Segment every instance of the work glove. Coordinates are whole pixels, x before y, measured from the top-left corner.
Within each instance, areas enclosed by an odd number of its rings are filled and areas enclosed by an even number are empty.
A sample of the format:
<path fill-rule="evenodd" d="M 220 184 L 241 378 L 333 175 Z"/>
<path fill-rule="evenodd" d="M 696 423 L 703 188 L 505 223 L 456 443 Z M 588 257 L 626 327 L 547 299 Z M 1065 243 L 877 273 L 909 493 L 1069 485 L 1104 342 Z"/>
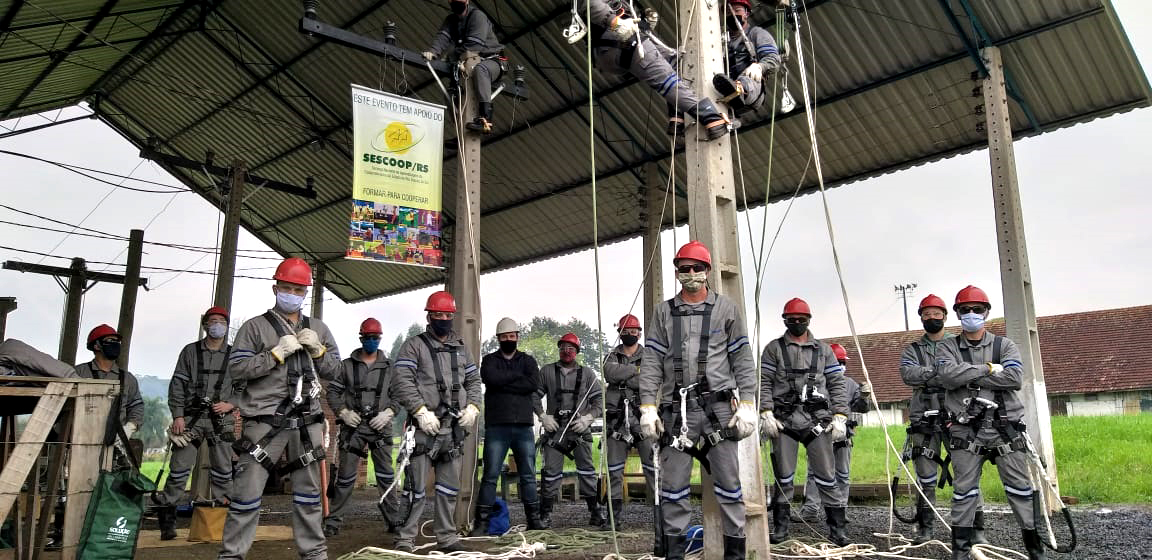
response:
<path fill-rule="evenodd" d="M 133 434 L 137 432 L 138 428 L 137 424 L 131 421 L 127 421 L 123 426 L 123 429 L 128 439 L 132 439 Z"/>
<path fill-rule="evenodd" d="M 781 423 L 775 416 L 773 410 L 765 410 L 760 413 L 761 425 L 761 432 L 770 439 L 774 439 L 778 438 L 784 426 Z"/>
<path fill-rule="evenodd" d="M 728 428 L 735 428 L 737 435 L 737 439 L 743 439 L 755 433 L 757 426 L 757 421 L 754 403 L 747 401 L 741 401 L 737 406 L 731 419 L 728 424 Z"/>
<path fill-rule="evenodd" d="M 635 19 L 629 18 L 624 18 L 617 16 L 613 21 L 611 25 L 611 30 L 618 34 L 620 41 L 626 41 L 632 38 L 639 30 L 638 24 Z"/>
<path fill-rule="evenodd" d="M 435 437 L 440 432 L 440 423 L 438 418 L 423 405 L 414 415 L 420 428 L 428 437 Z"/>
<path fill-rule="evenodd" d="M 479 414 L 479 410 L 476 405 L 470 403 L 463 411 L 459 420 L 460 426 L 466 429 L 471 429 L 476 424 Z"/>
<path fill-rule="evenodd" d="M 270 352 L 279 364 L 283 365 L 287 357 L 298 351 L 302 348 L 301 344 L 295 335 L 289 334 L 281 337 L 278 343 Z"/>
<path fill-rule="evenodd" d="M 173 445 L 178 448 L 183 448 L 191 443 L 191 437 L 185 434 L 171 434 L 170 432 L 169 438 Z"/>
<path fill-rule="evenodd" d="M 362 420 L 359 414 L 347 408 L 341 408 L 338 414 L 343 423 L 350 428 L 354 429 L 358 427 Z"/>
<path fill-rule="evenodd" d="M 170 426 L 170 433 L 174 435 L 178 435 L 182 434 L 185 430 L 185 419 L 182 417 L 175 418 Z"/>
<path fill-rule="evenodd" d="M 642 438 L 648 440 L 654 440 L 663 433 L 663 426 L 658 413 L 656 405 L 641 405 L 640 429 Z"/>
<path fill-rule="evenodd" d="M 379 432 L 384 430 L 392 421 L 394 417 L 394 410 L 387 408 L 374 415 L 369 421 L 369 426 L 375 431 Z"/>
<path fill-rule="evenodd" d="M 761 64 L 757 63 L 753 63 L 746 68 L 742 73 L 741 76 L 746 78 L 753 82 L 757 83 L 761 82 L 763 75 L 763 68 Z"/>
<path fill-rule="evenodd" d="M 322 357 L 326 352 L 326 348 L 319 338 L 316 332 L 308 328 L 304 328 L 297 333 L 296 337 L 298 341 L 308 352 L 311 358 L 318 359 Z"/>
<path fill-rule="evenodd" d="M 575 433 L 582 434 L 587 432 L 590 428 L 594 420 L 592 416 L 587 414 L 576 417 L 572 422 L 571 428 Z"/>
<path fill-rule="evenodd" d="M 870 395 L 872 392 L 872 385 L 870 382 L 866 382 L 862 384 L 861 383 L 860 388 L 861 394 L 864 396 Z"/>
<path fill-rule="evenodd" d="M 436 54 L 430 51 L 425 51 L 421 53 L 421 55 L 425 61 L 431 61 L 436 58 Z"/>
<path fill-rule="evenodd" d="M 847 416 L 840 414 L 835 414 L 831 424 L 831 435 L 834 442 L 840 442 L 845 440 L 847 435 Z"/>
<path fill-rule="evenodd" d="M 993 363 L 987 363 L 989 370 L 989 375 L 995 375 L 1003 372 L 1004 368 L 1001 364 Z"/>
<path fill-rule="evenodd" d="M 552 415 L 544 414 L 546 415 L 541 416 L 541 423 L 543 430 L 547 433 L 552 433 L 556 432 L 559 428 L 558 423 Z"/>

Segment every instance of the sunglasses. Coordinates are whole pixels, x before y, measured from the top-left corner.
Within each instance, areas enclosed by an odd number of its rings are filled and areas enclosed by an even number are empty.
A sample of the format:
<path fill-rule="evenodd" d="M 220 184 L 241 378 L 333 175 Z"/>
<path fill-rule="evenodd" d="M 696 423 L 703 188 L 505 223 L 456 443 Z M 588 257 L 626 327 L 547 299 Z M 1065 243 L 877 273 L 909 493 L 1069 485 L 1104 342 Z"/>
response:
<path fill-rule="evenodd" d="M 676 268 L 679 273 L 704 272 L 708 270 L 708 266 L 704 264 L 695 264 L 691 265 L 681 265 Z"/>
<path fill-rule="evenodd" d="M 375 335 L 372 335 L 368 336 L 361 336 L 360 339 L 361 341 L 372 340 L 381 340 L 381 336 Z"/>
<path fill-rule="evenodd" d="M 984 314 L 987 310 L 985 306 L 961 306 L 957 308 L 958 313 L 963 314 L 973 313 L 980 314 Z"/>
<path fill-rule="evenodd" d="M 785 324 L 808 324 L 810 319 L 804 318 L 797 318 L 789 318 L 785 319 Z"/>

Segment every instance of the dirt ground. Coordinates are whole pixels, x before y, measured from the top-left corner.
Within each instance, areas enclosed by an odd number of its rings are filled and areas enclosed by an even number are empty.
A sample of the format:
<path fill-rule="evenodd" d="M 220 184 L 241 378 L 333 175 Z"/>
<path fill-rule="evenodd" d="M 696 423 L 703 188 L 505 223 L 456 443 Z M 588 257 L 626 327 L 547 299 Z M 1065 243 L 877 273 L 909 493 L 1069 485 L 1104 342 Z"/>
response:
<path fill-rule="evenodd" d="M 1152 558 L 1152 508 L 1141 506 L 1082 506 L 1074 509 L 1073 515 L 1080 540 L 1078 549 L 1072 554 L 1048 554 L 1054 560 L 1131 560 Z M 353 496 L 351 511 L 339 535 L 328 540 L 329 556 L 332 560 L 366 546 L 389 548 L 394 537 L 386 532 L 375 506 L 375 489 L 363 489 Z M 622 538 L 619 543 L 623 554 L 639 554 L 651 551 L 651 507 L 634 501 L 624 509 L 624 532 L 634 534 L 633 538 Z M 850 507 L 848 534 L 856 542 L 873 544 L 883 550 L 887 549 L 887 541 L 872 535 L 878 532 L 887 532 L 888 514 L 884 507 Z M 136 558 L 144 560 L 207 560 L 215 557 L 220 545 L 207 543 L 138 549 Z M 1020 549 L 1020 537 L 1011 514 L 1006 507 L 988 506 L 988 536 L 992 544 Z M 263 526 L 290 526 L 291 496 L 265 496 L 261 520 Z M 298 556 L 291 540 L 263 540 L 255 543 L 248 557 L 256 559 L 293 559 Z M 588 515 L 584 504 L 564 502 L 553 512 L 553 523 L 561 533 L 563 526 L 587 528 Z M 578 550 L 546 552 L 541 558 L 560 560 L 599 560 L 613 549 L 610 543 L 585 546 Z M 793 524 L 793 536 L 812 541 L 822 538 L 823 523 L 801 524 Z M 951 558 L 943 547 L 930 546 L 918 551 L 917 557 L 946 559 Z M 524 523 L 523 512 L 516 501 L 510 504 L 512 525 Z M 155 539 L 155 519 L 145 519 L 143 540 Z M 914 528 L 897 523 L 895 530 L 910 535 Z M 286 537 L 291 531 L 286 527 L 275 529 L 273 536 Z M 478 550 L 491 549 L 487 543 L 469 543 L 469 547 Z M 1057 534 L 1061 542 L 1067 542 L 1067 529 L 1057 528 Z M 937 524 L 937 537 L 947 540 L 947 533 Z M 177 528 L 187 528 L 189 519 L 181 518 Z M 429 507 L 424 519 L 431 519 Z"/>

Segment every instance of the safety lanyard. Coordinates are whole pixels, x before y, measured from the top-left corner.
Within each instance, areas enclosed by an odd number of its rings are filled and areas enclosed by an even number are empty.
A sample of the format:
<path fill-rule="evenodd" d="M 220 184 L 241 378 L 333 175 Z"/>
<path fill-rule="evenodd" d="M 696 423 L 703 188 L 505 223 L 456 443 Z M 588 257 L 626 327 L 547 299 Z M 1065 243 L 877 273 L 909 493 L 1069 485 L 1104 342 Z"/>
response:
<path fill-rule="evenodd" d="M 315 387 L 308 391 L 300 391 L 299 397 L 302 401 L 298 403 L 293 402 L 295 386 L 301 376 L 311 385 L 315 385 L 315 376 L 310 357 L 306 352 L 295 352 L 284 361 L 288 369 L 287 379 L 288 394 L 277 413 L 284 414 L 294 406 L 309 402 L 314 392 Z M 273 311 L 269 310 L 264 315 L 278 337 L 287 336 L 286 320 L 273 314 Z M 310 322 L 308 316 L 302 316 L 301 329 L 310 329 Z"/>

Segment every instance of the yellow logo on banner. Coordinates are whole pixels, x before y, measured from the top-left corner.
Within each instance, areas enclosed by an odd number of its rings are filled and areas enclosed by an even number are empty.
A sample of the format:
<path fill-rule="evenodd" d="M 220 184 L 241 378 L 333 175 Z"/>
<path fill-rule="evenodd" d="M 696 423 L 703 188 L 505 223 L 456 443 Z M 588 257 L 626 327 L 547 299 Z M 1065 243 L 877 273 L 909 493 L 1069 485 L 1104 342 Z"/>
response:
<path fill-rule="evenodd" d="M 381 153 L 394 153 L 403 154 L 420 143 L 425 135 L 422 127 L 414 123 L 394 121 L 388 124 L 384 129 L 380 131 L 372 142 L 372 148 Z"/>

